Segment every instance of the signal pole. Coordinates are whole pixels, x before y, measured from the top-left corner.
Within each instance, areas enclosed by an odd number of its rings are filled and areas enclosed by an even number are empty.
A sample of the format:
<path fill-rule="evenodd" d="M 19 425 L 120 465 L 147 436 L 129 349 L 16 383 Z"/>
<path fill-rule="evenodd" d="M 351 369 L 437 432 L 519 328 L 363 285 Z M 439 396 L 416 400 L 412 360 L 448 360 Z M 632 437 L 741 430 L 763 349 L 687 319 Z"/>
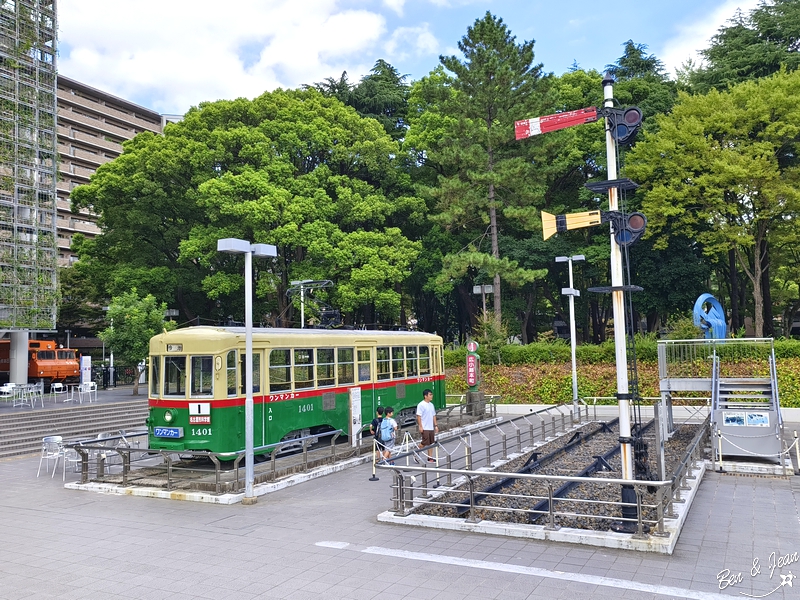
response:
<path fill-rule="evenodd" d="M 611 252 L 610 257 L 615 350 L 617 378 L 617 394 L 619 409 L 619 414 L 622 473 L 622 479 L 634 480 L 630 416 L 630 399 L 627 360 L 622 258 L 620 245 L 616 243 L 614 236 L 614 226 L 612 222 L 611 230 Z M 609 120 L 606 118 L 606 149 L 608 168 L 608 179 L 613 181 L 618 178 L 616 147 L 612 134 Z M 603 81 L 604 91 L 604 106 L 613 108 L 613 78 L 607 73 Z M 608 194 L 610 211 L 619 211 L 618 187 L 609 187 Z"/>

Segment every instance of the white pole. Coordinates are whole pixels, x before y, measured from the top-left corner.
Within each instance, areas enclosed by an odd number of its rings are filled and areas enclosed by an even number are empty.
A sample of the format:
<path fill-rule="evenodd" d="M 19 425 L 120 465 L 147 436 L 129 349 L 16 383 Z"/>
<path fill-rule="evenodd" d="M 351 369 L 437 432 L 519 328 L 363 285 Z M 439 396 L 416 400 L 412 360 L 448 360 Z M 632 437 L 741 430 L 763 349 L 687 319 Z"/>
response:
<path fill-rule="evenodd" d="M 245 447 L 246 452 L 245 459 L 245 474 L 246 482 L 244 503 L 251 504 L 256 502 L 253 489 L 254 483 L 254 442 L 253 387 L 253 375 L 252 306 L 252 248 L 245 253 L 245 324 L 246 346 L 245 369 Z"/>
<path fill-rule="evenodd" d="M 578 419 L 578 392 L 576 362 L 576 331 L 575 320 L 574 295 L 570 294 L 569 300 L 570 310 L 570 327 L 571 349 L 572 373 L 573 401 L 573 419 Z M 573 278 L 573 261 L 571 256 L 568 261 L 569 273 L 569 288 L 574 291 Z"/>
<path fill-rule="evenodd" d="M 110 356 L 109 375 L 110 379 L 109 383 L 109 387 L 114 388 L 115 386 L 115 381 L 114 376 L 115 372 L 114 365 L 114 360 L 113 347 L 110 347 Z M 110 321 L 111 327 L 113 333 L 113 317 Z"/>
<path fill-rule="evenodd" d="M 623 284 L 623 275 L 621 250 L 614 238 L 614 228 L 612 222 L 610 239 L 611 247 L 611 274 L 614 332 L 620 431 L 621 449 L 622 479 L 634 479 L 631 436 L 629 388 L 627 363 L 624 300 L 622 288 Z M 608 173 L 609 180 L 615 180 L 618 176 L 616 164 L 616 147 L 607 118 L 606 121 L 606 138 Z M 608 76 L 603 80 L 605 107 L 613 107 L 613 80 Z M 609 199 L 609 211 L 618 211 L 618 188 L 612 187 L 608 189 Z"/>
<path fill-rule="evenodd" d="M 300 285 L 301 301 L 301 328 L 304 328 L 304 288 L 302 284 Z"/>

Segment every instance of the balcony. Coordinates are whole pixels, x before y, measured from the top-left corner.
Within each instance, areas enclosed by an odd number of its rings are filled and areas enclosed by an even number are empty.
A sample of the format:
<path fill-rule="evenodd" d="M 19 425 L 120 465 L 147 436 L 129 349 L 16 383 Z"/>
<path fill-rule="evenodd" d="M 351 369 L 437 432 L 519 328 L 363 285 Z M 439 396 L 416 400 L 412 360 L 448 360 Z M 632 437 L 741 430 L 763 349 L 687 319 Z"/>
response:
<path fill-rule="evenodd" d="M 104 116 L 112 118 L 138 129 L 152 131 L 159 134 L 161 130 L 160 120 L 158 123 L 153 123 L 146 120 L 113 108 L 109 105 L 101 103 L 58 89 L 58 102 L 81 107 Z"/>
<path fill-rule="evenodd" d="M 131 139 L 137 133 L 131 129 L 125 129 L 105 122 L 99 119 L 93 118 L 67 110 L 61 110 L 58 114 L 58 119 L 60 123 L 65 121 L 83 125 L 91 129 L 125 139 Z"/>

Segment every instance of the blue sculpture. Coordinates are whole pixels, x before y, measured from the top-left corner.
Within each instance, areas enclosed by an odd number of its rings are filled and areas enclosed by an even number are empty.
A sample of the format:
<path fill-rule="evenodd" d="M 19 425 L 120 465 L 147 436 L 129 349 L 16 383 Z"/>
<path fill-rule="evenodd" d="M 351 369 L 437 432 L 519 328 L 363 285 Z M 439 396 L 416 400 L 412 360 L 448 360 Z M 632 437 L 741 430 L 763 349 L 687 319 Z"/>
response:
<path fill-rule="evenodd" d="M 694 306 L 693 317 L 694 325 L 698 327 L 705 332 L 705 339 L 725 339 L 727 335 L 727 326 L 725 313 L 719 301 L 710 294 L 706 293 L 701 295 L 696 301 Z M 708 310 L 704 309 L 704 304 L 708 304 Z"/>

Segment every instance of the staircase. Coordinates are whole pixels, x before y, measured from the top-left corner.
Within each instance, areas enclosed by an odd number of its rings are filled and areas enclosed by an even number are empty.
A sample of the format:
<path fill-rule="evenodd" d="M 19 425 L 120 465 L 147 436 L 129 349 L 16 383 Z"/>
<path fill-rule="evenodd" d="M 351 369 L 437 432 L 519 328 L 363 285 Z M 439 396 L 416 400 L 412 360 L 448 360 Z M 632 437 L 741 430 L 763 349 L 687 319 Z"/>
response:
<path fill-rule="evenodd" d="M 769 357 L 770 377 L 719 377 L 720 365 L 716 354 L 713 360 L 712 391 L 712 419 L 715 429 L 722 436 L 715 441 L 721 449 L 722 456 L 734 456 L 752 460 L 757 459 L 780 462 L 781 444 L 783 426 L 778 395 L 776 364 L 773 351 Z"/>
<path fill-rule="evenodd" d="M 718 392 L 718 408 L 727 410 L 744 409 L 770 409 L 772 405 L 772 381 L 768 378 L 720 378 Z"/>
<path fill-rule="evenodd" d="M 99 433 L 143 428 L 148 414 L 148 399 L 141 399 L 116 403 L 94 404 L 65 408 L 37 410 L 0 415 L 0 459 L 36 453 L 40 451 L 43 437 L 50 435 L 61 435 L 65 440 L 96 437 Z"/>

